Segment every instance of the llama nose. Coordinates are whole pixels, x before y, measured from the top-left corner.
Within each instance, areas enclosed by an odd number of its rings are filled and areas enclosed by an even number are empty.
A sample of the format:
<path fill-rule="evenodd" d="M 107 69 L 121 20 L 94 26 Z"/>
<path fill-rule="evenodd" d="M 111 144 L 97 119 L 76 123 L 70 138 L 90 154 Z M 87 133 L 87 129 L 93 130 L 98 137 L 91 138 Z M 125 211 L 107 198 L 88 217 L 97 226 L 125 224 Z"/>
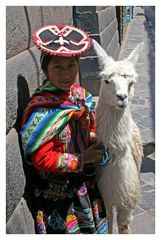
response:
<path fill-rule="evenodd" d="M 127 94 L 126 93 L 124 94 L 116 94 L 116 95 L 119 99 L 123 101 L 126 97 L 127 99 Z"/>

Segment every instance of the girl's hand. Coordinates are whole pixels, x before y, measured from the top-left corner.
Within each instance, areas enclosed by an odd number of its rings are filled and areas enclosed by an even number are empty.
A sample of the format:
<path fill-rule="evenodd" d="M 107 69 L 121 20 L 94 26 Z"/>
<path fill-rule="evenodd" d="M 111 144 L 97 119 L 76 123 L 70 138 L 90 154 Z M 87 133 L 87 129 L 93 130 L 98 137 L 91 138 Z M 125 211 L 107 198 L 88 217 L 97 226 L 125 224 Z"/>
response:
<path fill-rule="evenodd" d="M 83 160 L 83 165 L 91 163 L 98 164 L 99 164 L 100 160 L 101 160 L 105 151 L 105 149 L 103 145 L 101 144 L 98 145 L 97 143 L 95 144 L 94 144 L 87 148 L 84 153 L 83 158 L 84 162 Z"/>

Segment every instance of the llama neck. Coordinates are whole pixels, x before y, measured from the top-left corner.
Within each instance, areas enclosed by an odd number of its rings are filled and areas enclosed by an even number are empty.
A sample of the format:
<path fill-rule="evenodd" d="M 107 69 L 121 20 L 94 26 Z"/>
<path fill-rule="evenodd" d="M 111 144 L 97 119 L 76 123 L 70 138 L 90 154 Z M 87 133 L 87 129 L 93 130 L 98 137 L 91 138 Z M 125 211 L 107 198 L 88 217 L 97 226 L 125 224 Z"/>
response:
<path fill-rule="evenodd" d="M 117 109 L 111 107 L 105 106 L 103 102 L 102 102 L 100 98 L 99 100 L 96 113 L 97 135 L 97 137 L 98 141 L 103 142 L 103 143 L 106 148 L 108 147 L 112 151 L 123 150 L 127 148 L 127 146 L 131 140 L 131 118 L 130 107 L 128 106 L 123 110 L 115 110 Z"/>

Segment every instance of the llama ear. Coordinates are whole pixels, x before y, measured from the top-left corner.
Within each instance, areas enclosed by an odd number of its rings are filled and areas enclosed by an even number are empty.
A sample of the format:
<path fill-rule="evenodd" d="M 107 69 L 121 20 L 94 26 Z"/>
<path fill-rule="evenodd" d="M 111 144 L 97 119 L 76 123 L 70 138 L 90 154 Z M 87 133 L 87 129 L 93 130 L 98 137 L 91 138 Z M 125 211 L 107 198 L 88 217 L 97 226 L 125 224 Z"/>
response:
<path fill-rule="evenodd" d="M 141 55 L 143 51 L 144 46 L 144 42 L 141 42 L 141 43 L 137 45 L 135 49 L 131 52 L 127 59 L 124 60 L 127 61 L 131 62 L 135 64 L 137 63 L 139 58 Z"/>
<path fill-rule="evenodd" d="M 98 57 L 99 64 L 104 68 L 108 63 L 109 62 L 113 61 L 112 57 L 108 56 L 106 52 L 105 51 L 96 40 L 92 39 L 93 47 L 96 53 L 96 54 Z"/>

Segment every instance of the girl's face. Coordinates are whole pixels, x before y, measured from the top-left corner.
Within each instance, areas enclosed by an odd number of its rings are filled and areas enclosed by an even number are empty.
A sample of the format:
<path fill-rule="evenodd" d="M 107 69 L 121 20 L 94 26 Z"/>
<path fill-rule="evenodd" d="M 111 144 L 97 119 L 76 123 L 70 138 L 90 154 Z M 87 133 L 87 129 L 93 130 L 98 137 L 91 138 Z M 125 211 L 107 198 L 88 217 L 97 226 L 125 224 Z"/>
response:
<path fill-rule="evenodd" d="M 48 78 L 53 85 L 58 88 L 64 90 L 69 90 L 76 80 L 76 78 L 78 71 L 78 62 L 76 58 L 67 58 L 53 57 L 49 63 L 47 69 L 47 74 Z"/>

